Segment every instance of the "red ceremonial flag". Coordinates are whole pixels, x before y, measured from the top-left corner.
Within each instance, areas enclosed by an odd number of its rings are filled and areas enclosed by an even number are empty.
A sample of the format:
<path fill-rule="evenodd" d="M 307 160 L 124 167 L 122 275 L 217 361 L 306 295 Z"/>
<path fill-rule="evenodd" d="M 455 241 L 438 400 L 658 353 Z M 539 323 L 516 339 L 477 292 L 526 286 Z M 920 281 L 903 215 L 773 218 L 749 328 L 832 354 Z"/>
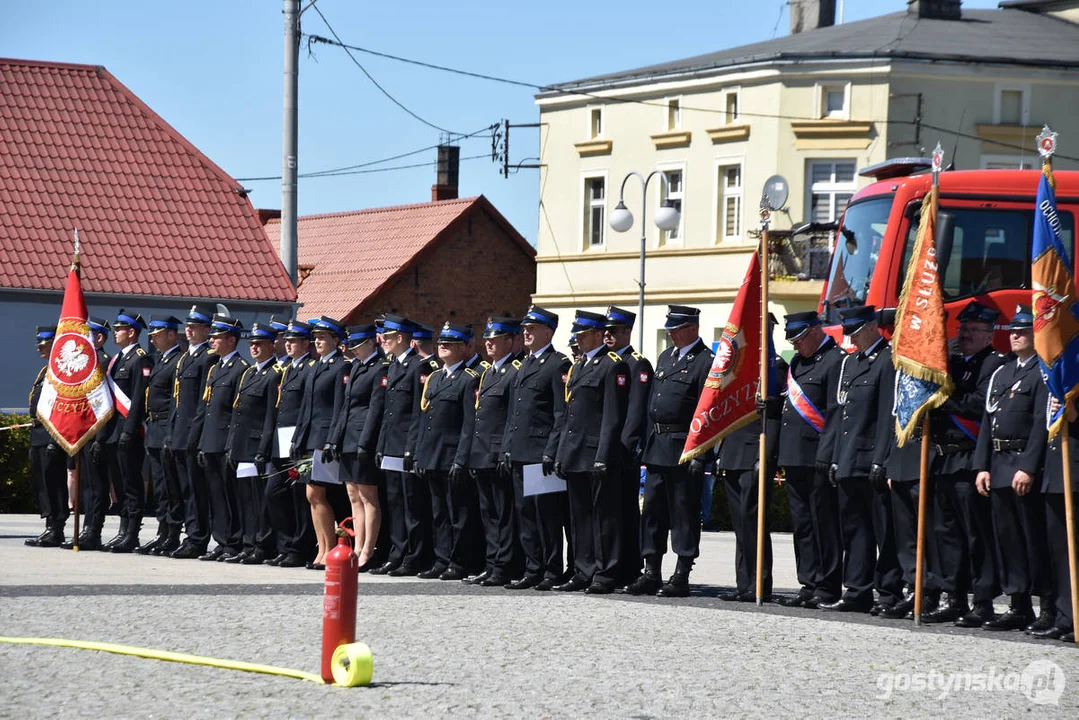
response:
<path fill-rule="evenodd" d="M 98 362 L 98 355 L 90 337 L 86 306 L 79 275 L 77 250 L 75 260 L 71 267 L 66 286 L 60 318 L 50 356 L 47 375 L 36 410 L 37 416 L 60 446 L 70 455 L 75 455 L 111 417 L 113 412 L 113 400 L 105 379 L 105 370 Z"/>
<path fill-rule="evenodd" d="M 680 462 L 685 463 L 716 445 L 726 436 L 752 422 L 758 418 L 755 399 L 760 382 L 761 290 L 761 276 L 759 255 L 754 253 L 719 343 L 715 358 L 692 420 Z"/>

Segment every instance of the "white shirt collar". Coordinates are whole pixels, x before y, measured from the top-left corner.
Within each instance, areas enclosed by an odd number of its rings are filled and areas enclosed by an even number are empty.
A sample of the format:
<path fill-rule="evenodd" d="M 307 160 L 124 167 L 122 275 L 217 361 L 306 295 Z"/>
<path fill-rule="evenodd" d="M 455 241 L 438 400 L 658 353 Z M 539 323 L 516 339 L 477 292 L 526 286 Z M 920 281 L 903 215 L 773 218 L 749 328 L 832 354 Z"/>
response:
<path fill-rule="evenodd" d="M 203 342 L 195 344 L 190 345 L 188 349 L 188 353 L 194 353 L 204 346 L 208 345 L 208 341 L 203 341 Z"/>
<path fill-rule="evenodd" d="M 163 353 L 162 357 L 166 357 L 170 355 L 175 351 L 176 351 L 181 347 L 177 344 L 167 350 Z"/>
<path fill-rule="evenodd" d="M 408 356 L 413 352 L 413 349 L 410 347 L 402 353 L 397 356 L 397 361 L 403 363 Z"/>
<path fill-rule="evenodd" d="M 221 358 L 219 362 L 220 364 L 224 364 L 228 362 L 231 358 L 237 354 L 237 350 L 234 350 L 227 355 Z"/>
<path fill-rule="evenodd" d="M 688 345 L 678 350 L 678 360 L 682 359 L 686 355 L 696 346 L 696 342 Z"/>
<path fill-rule="evenodd" d="M 320 357 L 320 363 L 327 364 L 334 356 L 338 354 L 337 349 L 334 349 L 330 354 L 324 357 Z"/>
<path fill-rule="evenodd" d="M 465 361 L 461 361 L 452 366 L 445 367 L 444 369 L 447 375 L 452 375 L 460 368 L 465 364 Z"/>
<path fill-rule="evenodd" d="M 497 360 L 493 364 L 493 366 L 496 370 L 501 368 L 512 356 L 513 358 L 513 352 L 509 352 L 503 357 Z"/>
<path fill-rule="evenodd" d="M 1024 368 L 1036 357 L 1036 353 L 1029 356 L 1025 361 L 1021 360 L 1017 356 L 1016 360 L 1017 366 L 1019 368 Z"/>
<path fill-rule="evenodd" d="M 883 336 L 879 336 L 877 340 L 868 348 L 862 352 L 863 357 L 867 357 L 872 354 L 875 350 L 881 343 L 885 342 L 885 338 Z"/>
<path fill-rule="evenodd" d="M 304 355 L 297 359 L 293 359 L 290 364 L 294 367 L 298 367 L 302 365 L 304 361 L 309 357 L 309 353 L 305 353 Z"/>
<path fill-rule="evenodd" d="M 548 348 L 552 347 L 552 343 L 548 343 L 548 344 L 541 348 L 529 354 L 533 356 L 538 356 L 544 353 Z"/>
<path fill-rule="evenodd" d="M 620 356 L 624 356 L 628 352 L 632 351 L 632 344 L 628 344 L 620 349 L 614 352 Z"/>
<path fill-rule="evenodd" d="M 601 350 L 607 349 L 605 345 L 601 344 L 601 345 L 591 351 L 584 353 L 584 356 L 589 360 L 593 359 Z"/>
<path fill-rule="evenodd" d="M 264 367 L 272 362 L 276 362 L 276 358 L 272 357 L 268 359 L 255 364 L 256 372 L 261 371 Z"/>
<path fill-rule="evenodd" d="M 133 343 L 121 349 L 122 356 L 126 357 L 138 347 L 138 343 Z"/>

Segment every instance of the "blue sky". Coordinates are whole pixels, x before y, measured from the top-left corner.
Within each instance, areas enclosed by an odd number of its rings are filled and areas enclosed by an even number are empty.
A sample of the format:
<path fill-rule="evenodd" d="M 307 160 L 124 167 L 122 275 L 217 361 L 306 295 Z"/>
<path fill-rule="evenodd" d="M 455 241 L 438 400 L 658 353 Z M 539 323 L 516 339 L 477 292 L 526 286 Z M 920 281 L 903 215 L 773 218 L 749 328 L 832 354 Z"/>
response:
<path fill-rule="evenodd" d="M 133 0 L 6 0 L 0 56 L 103 65 L 223 169 L 238 179 L 281 174 L 283 29 L 282 0 L 224 0 L 196 2 Z M 790 20 L 783 0 L 685 0 L 671 4 L 622 0 L 521 2 L 396 0 L 378 3 L 356 0 L 318 0 L 317 4 L 344 42 L 419 60 L 541 84 L 569 80 L 710 52 L 787 34 Z M 384 97 L 339 48 L 301 46 L 299 171 L 303 173 L 359 164 L 436 145 L 440 133 L 410 117 Z M 366 70 L 404 105 L 433 124 L 460 133 L 469 133 L 506 118 L 515 123 L 535 123 L 539 116 L 530 90 L 442 73 L 356 53 Z M 434 181 L 434 166 L 299 181 L 299 213 L 309 214 L 427 201 Z M 461 162 L 461 195 L 485 194 L 532 243 L 537 233 L 538 170 L 524 170 L 503 180 L 494 164 L 487 157 Z M 844 20 L 851 21 L 905 9 L 906 0 L 845 0 Z M 280 180 L 244 182 L 256 207 L 280 208 Z M 515 163 L 538 154 L 536 130 L 511 131 L 511 158 Z M 312 9 L 301 18 L 304 33 L 332 36 Z M 489 139 L 463 141 L 461 157 L 490 154 Z M 375 167 L 434 162 L 433 150 Z M 964 8 L 993 8 L 997 0 L 966 0 Z"/>

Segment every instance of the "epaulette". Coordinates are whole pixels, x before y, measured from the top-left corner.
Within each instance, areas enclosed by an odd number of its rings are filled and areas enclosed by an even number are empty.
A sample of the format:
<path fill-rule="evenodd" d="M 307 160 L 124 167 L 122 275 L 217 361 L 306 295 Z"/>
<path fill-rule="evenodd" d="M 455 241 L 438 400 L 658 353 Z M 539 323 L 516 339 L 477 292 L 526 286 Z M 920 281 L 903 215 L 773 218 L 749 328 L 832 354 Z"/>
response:
<path fill-rule="evenodd" d="M 309 368 L 310 367 L 314 365 L 316 361 L 314 359 L 309 360 L 307 364 Z"/>
<path fill-rule="evenodd" d="M 273 364 L 272 368 L 275 372 L 279 374 L 283 374 L 284 372 L 284 368 L 282 365 L 278 364 Z"/>
<path fill-rule="evenodd" d="M 438 362 L 439 361 L 432 359 L 430 359 L 426 361 L 429 363 L 430 367 L 436 370 L 440 369 L 441 367 Z"/>
<path fill-rule="evenodd" d="M 238 357 L 239 362 L 246 368 L 246 367 L 250 367 L 251 364 L 245 359 L 242 357 Z"/>
<path fill-rule="evenodd" d="M 510 361 L 512 365 L 515 369 L 519 370 L 522 366 L 522 364 L 520 360 L 515 360 Z"/>
<path fill-rule="evenodd" d="M 387 364 L 393 362 L 391 361 L 395 360 L 395 355 L 392 353 L 386 353 L 384 357 L 386 358 Z"/>
<path fill-rule="evenodd" d="M 634 359 L 639 361 L 643 359 L 644 359 L 642 355 L 636 351 L 632 351 L 631 354 Z"/>
<path fill-rule="evenodd" d="M 617 363 L 622 361 L 622 358 L 616 352 L 610 351 L 607 356 L 613 361 Z"/>
<path fill-rule="evenodd" d="M 490 363 L 486 361 L 482 360 L 479 364 L 482 368 L 487 369 L 488 369 L 493 366 Z"/>
<path fill-rule="evenodd" d="M 145 356 L 147 354 L 146 353 L 141 346 L 137 346 L 135 352 L 141 356 Z"/>
<path fill-rule="evenodd" d="M 385 368 L 391 365 L 393 361 L 391 355 L 388 355 L 383 357 L 382 364 Z"/>
<path fill-rule="evenodd" d="M 480 375 L 477 371 L 471 368 L 465 368 L 465 372 L 469 374 L 474 377 L 479 377 Z"/>

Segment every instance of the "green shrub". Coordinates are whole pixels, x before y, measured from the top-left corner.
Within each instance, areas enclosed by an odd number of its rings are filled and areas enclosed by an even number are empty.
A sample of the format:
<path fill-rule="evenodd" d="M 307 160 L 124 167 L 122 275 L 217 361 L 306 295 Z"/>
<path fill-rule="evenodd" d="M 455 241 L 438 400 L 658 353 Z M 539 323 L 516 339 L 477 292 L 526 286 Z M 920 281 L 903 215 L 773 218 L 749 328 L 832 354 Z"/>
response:
<path fill-rule="evenodd" d="M 0 431 L 0 513 L 34 513 L 38 512 L 36 495 L 30 475 L 29 458 L 29 443 L 30 427 Z M 31 420 L 28 415 L 8 414 L 0 414 L 0 428 L 27 423 Z"/>
<path fill-rule="evenodd" d="M 791 532 L 792 528 L 785 484 L 776 486 L 773 481 L 768 504 L 768 524 L 771 532 Z M 732 531 L 726 485 L 721 479 L 716 479 L 713 490 L 711 514 L 709 527 L 719 531 Z"/>

